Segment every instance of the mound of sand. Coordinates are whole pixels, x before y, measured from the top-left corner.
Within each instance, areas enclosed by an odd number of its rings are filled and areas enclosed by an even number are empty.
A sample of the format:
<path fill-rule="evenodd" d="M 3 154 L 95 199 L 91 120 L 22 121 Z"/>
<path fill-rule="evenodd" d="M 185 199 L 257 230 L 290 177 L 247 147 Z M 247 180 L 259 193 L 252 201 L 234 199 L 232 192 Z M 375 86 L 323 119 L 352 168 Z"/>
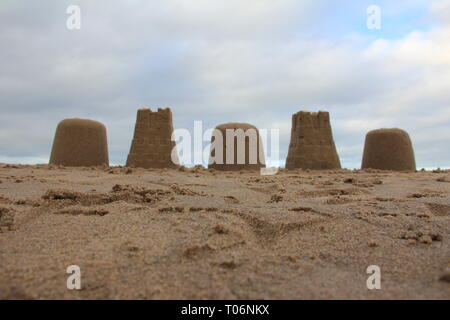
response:
<path fill-rule="evenodd" d="M 450 177 L 447 171 L 401 173 L 376 170 L 352 171 L 343 170 L 321 171 L 281 170 L 276 176 L 263 176 L 251 171 L 236 172 L 209 170 L 199 167 L 181 170 L 110 167 L 58 168 L 51 166 L 0 166 L 0 299 L 61 299 L 369 299 L 449 299 L 450 293 L 448 264 L 450 260 L 450 184 L 439 181 Z M 82 290 L 68 290 L 66 268 L 71 265 L 79 265 L 81 273 Z M 381 290 L 367 290 L 367 270 L 371 264 L 381 268 Z"/>
<path fill-rule="evenodd" d="M 175 142 L 170 139 L 173 132 L 172 113 L 170 108 L 163 109 L 159 108 L 157 112 L 153 112 L 148 108 L 138 109 L 134 135 L 130 151 L 127 160 L 127 166 L 146 168 L 172 168 L 177 166 L 179 162 Z"/>
<path fill-rule="evenodd" d="M 106 128 L 102 123 L 96 121 L 84 119 L 65 119 L 58 124 L 55 135 L 50 158 L 50 164 L 69 166 L 100 166 L 109 164 Z"/>
<path fill-rule="evenodd" d="M 265 166 L 264 152 L 262 143 L 258 129 L 254 126 L 246 123 L 226 123 L 216 127 L 212 136 L 210 158 L 208 167 L 216 170 L 227 171 L 252 170 L 259 170 Z"/>
<path fill-rule="evenodd" d="M 286 169 L 297 169 L 297 168 L 318 170 L 329 169 L 337 169 L 341 168 L 340 162 L 333 138 L 329 115 L 328 112 L 321 111 L 317 113 L 312 113 L 304 111 L 300 111 L 292 116 L 291 138 L 286 164 Z"/>
<path fill-rule="evenodd" d="M 416 170 L 415 160 L 413 147 L 408 133 L 400 129 L 377 129 L 369 132 L 366 136 L 362 165 L 362 169 L 371 168 L 384 170 L 407 171 L 412 171 Z"/>

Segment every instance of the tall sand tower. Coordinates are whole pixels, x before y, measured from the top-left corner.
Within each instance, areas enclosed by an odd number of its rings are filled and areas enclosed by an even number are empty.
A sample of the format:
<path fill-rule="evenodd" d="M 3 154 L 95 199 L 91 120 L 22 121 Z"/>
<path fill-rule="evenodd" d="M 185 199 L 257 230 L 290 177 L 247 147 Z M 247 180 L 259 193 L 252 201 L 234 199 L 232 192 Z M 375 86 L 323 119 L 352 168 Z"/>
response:
<path fill-rule="evenodd" d="M 286 169 L 294 169 L 298 168 L 307 169 L 337 169 L 341 168 L 339 157 L 337 153 L 334 141 L 328 112 L 320 111 L 317 113 L 312 113 L 304 111 L 300 111 L 292 116 L 291 138 L 286 164 Z"/>
<path fill-rule="evenodd" d="M 96 121 L 84 119 L 65 119 L 58 124 L 55 135 L 50 158 L 50 164 L 69 166 L 90 166 L 109 165 L 106 127 L 101 123 Z"/>
<path fill-rule="evenodd" d="M 148 108 L 138 109 L 134 135 L 126 165 L 131 166 L 145 168 L 165 168 L 176 167 L 179 162 L 178 156 L 176 150 L 176 143 L 170 139 L 173 132 L 172 113 L 169 107 L 164 109 L 158 108 L 158 112 L 153 112 Z"/>
<path fill-rule="evenodd" d="M 415 158 L 412 143 L 407 132 L 397 128 L 392 129 L 381 129 L 370 131 L 366 136 L 362 165 L 362 169 L 370 168 L 375 169 L 401 171 L 412 171 L 416 170 Z"/>
<path fill-rule="evenodd" d="M 227 171 L 252 170 L 259 170 L 265 166 L 264 154 L 262 142 L 258 130 L 255 126 L 245 123 L 226 123 L 216 127 L 211 140 L 211 147 L 209 165 L 208 167 L 218 170 Z"/>

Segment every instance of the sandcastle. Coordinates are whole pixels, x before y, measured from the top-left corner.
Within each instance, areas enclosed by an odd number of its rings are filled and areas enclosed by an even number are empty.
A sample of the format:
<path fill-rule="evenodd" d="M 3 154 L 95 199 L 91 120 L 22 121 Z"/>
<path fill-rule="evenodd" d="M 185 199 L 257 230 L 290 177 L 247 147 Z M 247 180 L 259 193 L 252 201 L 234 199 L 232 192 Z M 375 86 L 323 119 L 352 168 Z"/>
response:
<path fill-rule="evenodd" d="M 294 169 L 298 168 L 307 169 L 337 169 L 341 168 L 339 157 L 337 153 L 334 141 L 328 112 L 320 111 L 317 113 L 312 113 L 304 111 L 300 111 L 292 116 L 291 139 L 288 154 L 286 161 L 286 169 Z"/>
<path fill-rule="evenodd" d="M 264 153 L 261 139 L 258 130 L 255 126 L 245 123 L 226 123 L 216 127 L 212 136 L 211 143 L 211 149 L 209 163 L 209 168 L 226 171 L 251 170 L 258 170 L 265 167 Z"/>
<path fill-rule="evenodd" d="M 101 123 L 96 121 L 84 119 L 65 119 L 58 124 L 55 135 L 50 158 L 50 164 L 69 166 L 90 166 L 109 165 L 106 127 Z"/>
<path fill-rule="evenodd" d="M 411 171 L 416 170 L 415 160 L 413 147 L 408 133 L 403 130 L 394 128 L 395 129 L 381 129 L 370 131 L 366 136 L 362 165 L 362 169 L 370 168 L 375 169 L 401 171 Z"/>
<path fill-rule="evenodd" d="M 164 168 L 175 167 L 179 164 L 178 156 L 176 152 L 176 143 L 171 140 L 173 131 L 172 116 L 170 108 L 163 109 L 159 108 L 157 112 L 153 112 L 148 108 L 138 109 L 133 140 L 131 146 L 130 152 L 128 156 L 126 165 L 131 166 L 145 168 Z"/>

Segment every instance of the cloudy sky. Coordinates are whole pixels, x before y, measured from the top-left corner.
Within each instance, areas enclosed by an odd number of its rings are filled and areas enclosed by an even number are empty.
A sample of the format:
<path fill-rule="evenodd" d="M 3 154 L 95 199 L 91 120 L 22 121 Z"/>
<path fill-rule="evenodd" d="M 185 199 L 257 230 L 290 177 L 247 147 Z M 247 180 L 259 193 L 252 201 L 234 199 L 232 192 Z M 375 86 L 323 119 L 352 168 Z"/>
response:
<path fill-rule="evenodd" d="M 17 163 L 47 163 L 56 126 L 61 119 L 75 117 L 99 120 L 107 126 L 111 164 L 124 164 L 130 147 L 137 108 L 144 107 L 171 107 L 174 115 L 174 127 L 193 129 L 193 120 L 202 120 L 205 129 L 226 122 L 248 122 L 260 128 L 280 128 L 280 153 L 283 161 L 287 153 L 292 113 L 302 110 L 326 110 L 330 112 L 336 144 L 344 167 L 355 168 L 360 166 L 365 134 L 370 130 L 385 127 L 398 127 L 409 131 L 415 148 L 418 168 L 450 167 L 450 0 L 201 0 L 57 0 L 0 0 L 0 162 Z M 67 8 L 77 4 L 81 10 L 81 30 L 70 30 L 66 28 Z M 381 9 L 381 30 L 367 29 L 367 7 L 377 4 Z"/>

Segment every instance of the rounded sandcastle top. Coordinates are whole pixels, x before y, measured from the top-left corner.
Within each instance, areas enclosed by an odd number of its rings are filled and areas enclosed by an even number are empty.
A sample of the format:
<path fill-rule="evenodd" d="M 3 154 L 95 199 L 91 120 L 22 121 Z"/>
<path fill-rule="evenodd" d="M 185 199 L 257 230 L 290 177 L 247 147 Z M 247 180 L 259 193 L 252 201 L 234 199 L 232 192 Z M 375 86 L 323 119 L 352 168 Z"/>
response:
<path fill-rule="evenodd" d="M 382 134 L 404 134 L 408 135 L 408 133 L 404 130 L 397 128 L 382 128 L 378 129 L 372 130 L 367 133 L 367 135 Z"/>
<path fill-rule="evenodd" d="M 74 118 L 69 118 L 63 120 L 59 122 L 58 126 L 61 127 L 77 127 L 81 126 L 87 128 L 97 128 L 95 129 L 102 128 L 106 128 L 103 124 L 97 121 L 88 119 Z"/>
<path fill-rule="evenodd" d="M 256 127 L 250 124 L 246 123 L 245 123 L 229 122 L 231 123 L 227 123 L 216 126 L 216 129 L 253 129 L 257 129 Z"/>

